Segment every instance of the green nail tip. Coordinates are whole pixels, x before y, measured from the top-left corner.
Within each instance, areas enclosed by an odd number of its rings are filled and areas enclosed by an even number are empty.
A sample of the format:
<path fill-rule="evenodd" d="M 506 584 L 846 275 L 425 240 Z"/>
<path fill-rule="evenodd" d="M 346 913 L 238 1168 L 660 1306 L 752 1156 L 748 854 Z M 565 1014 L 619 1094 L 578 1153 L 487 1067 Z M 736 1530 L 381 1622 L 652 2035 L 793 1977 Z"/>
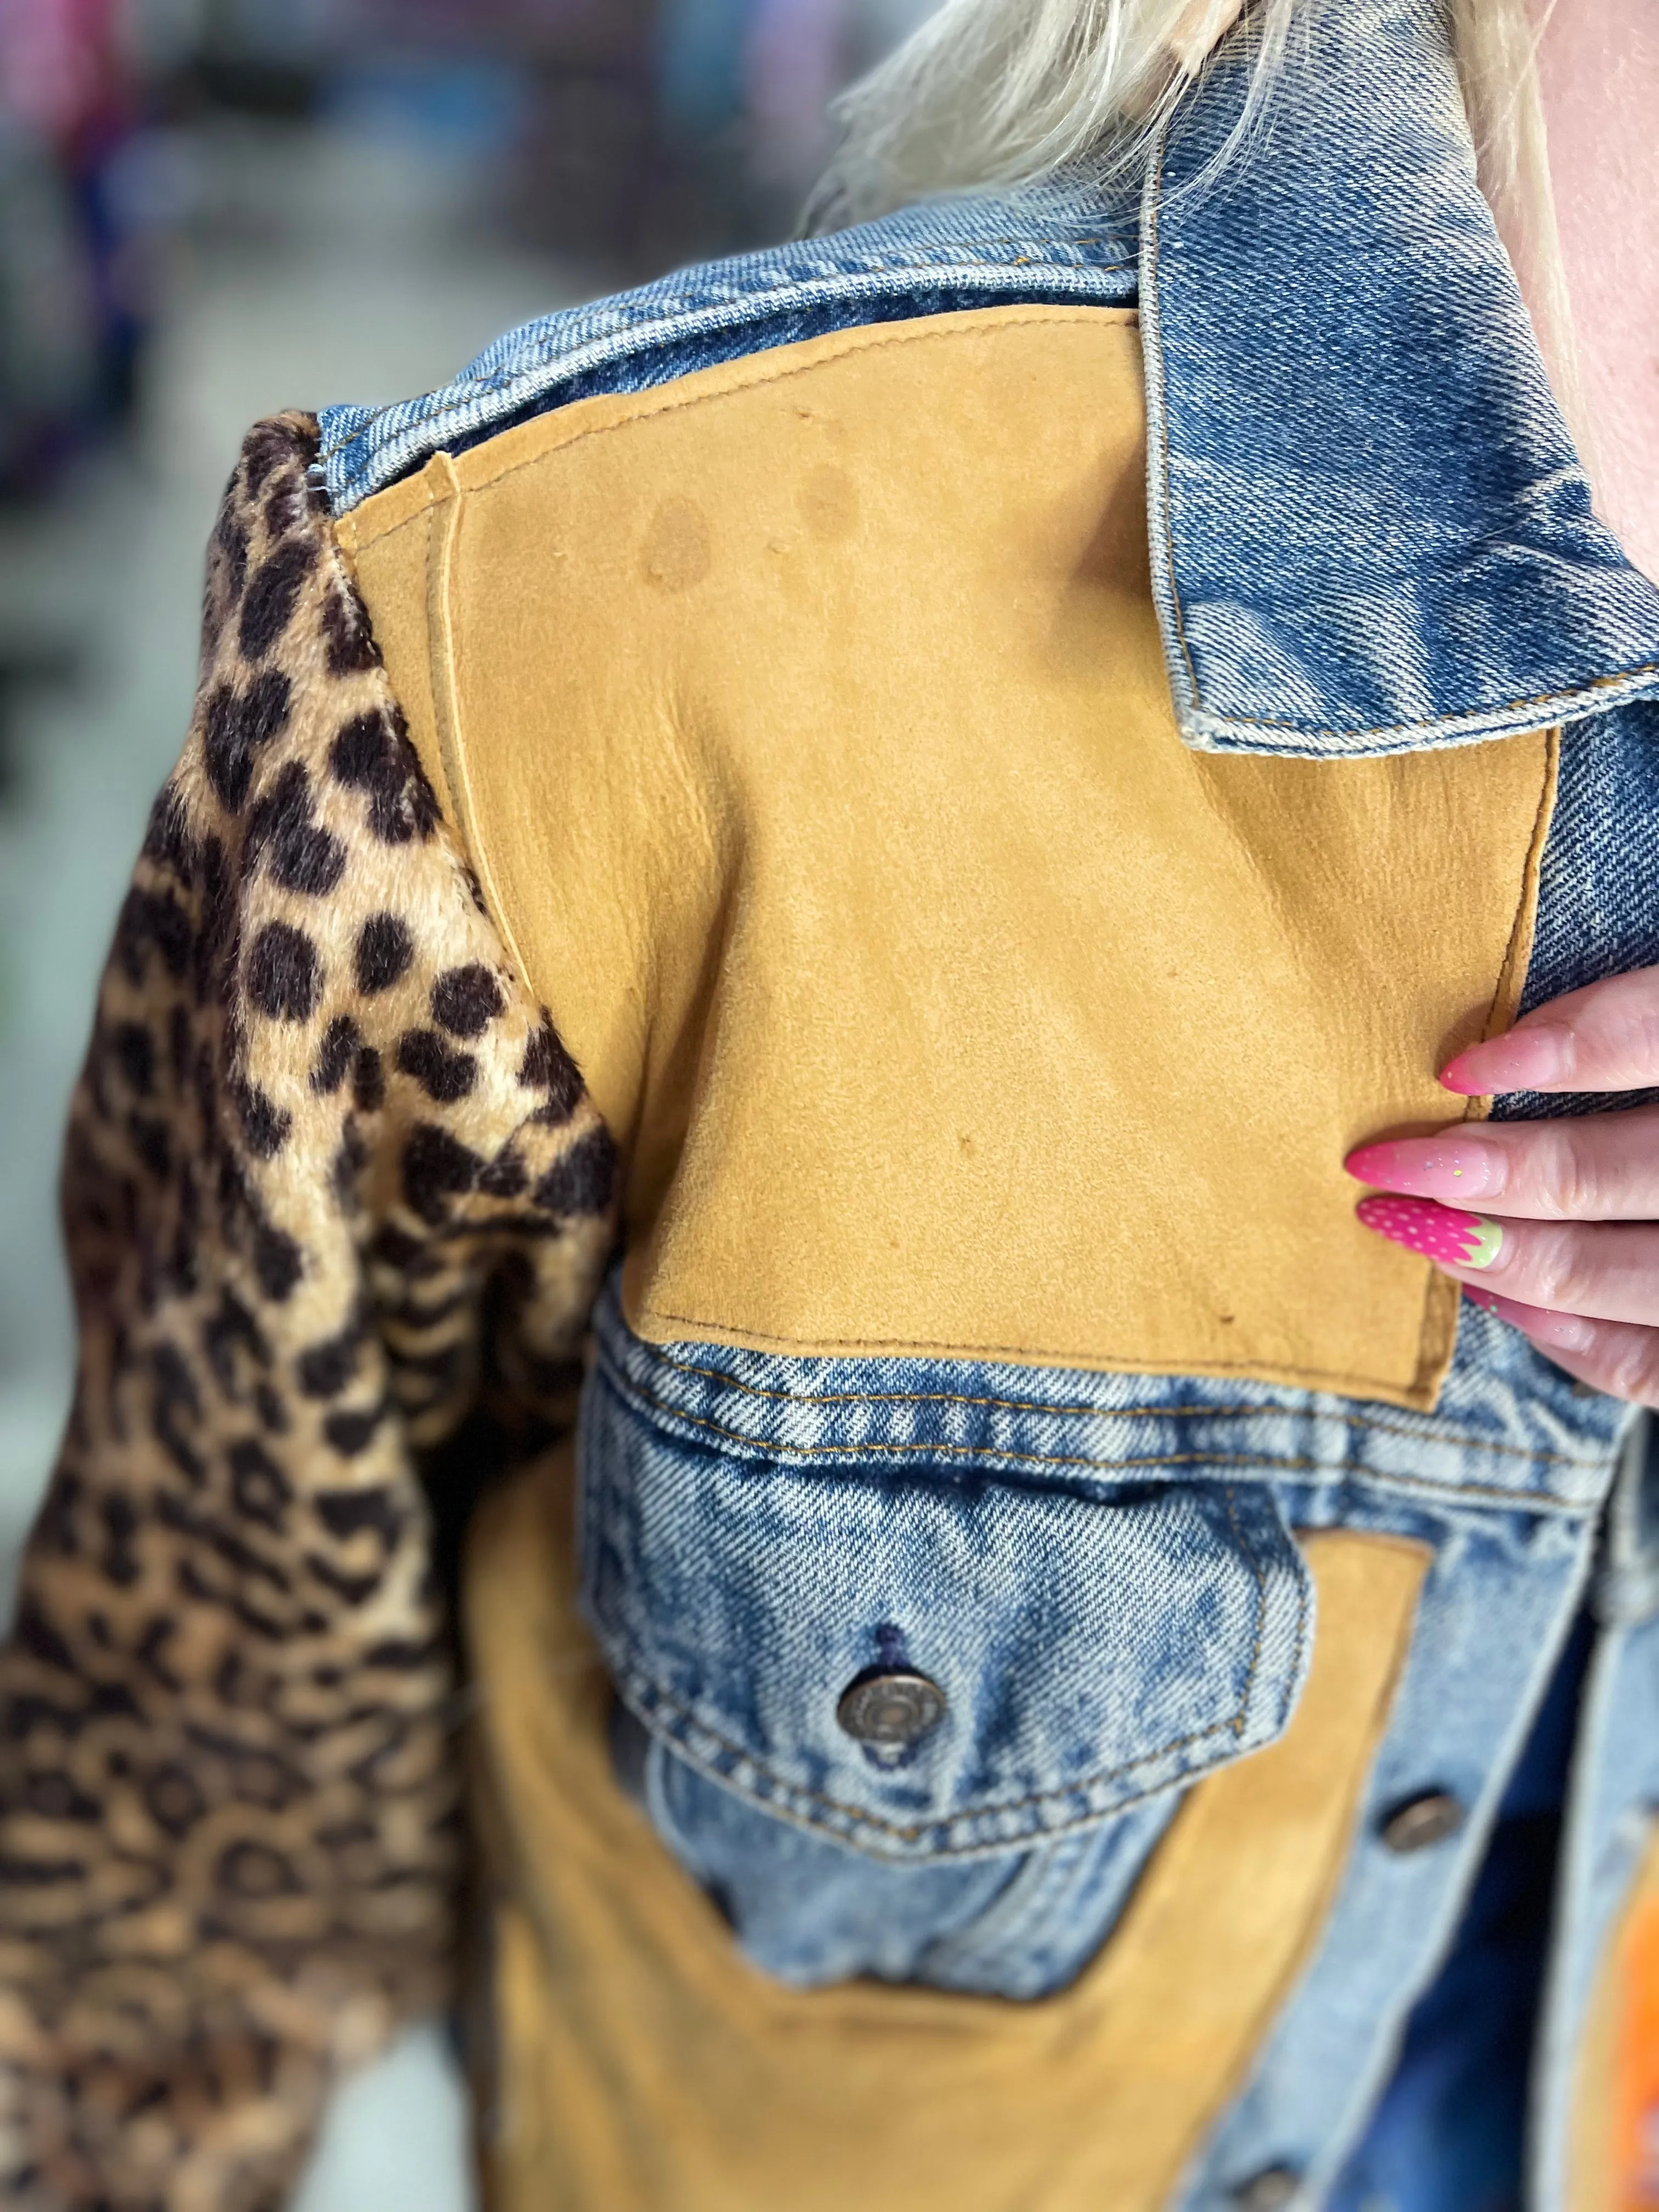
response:
<path fill-rule="evenodd" d="M 1482 1270 L 1492 1264 L 1499 1255 L 1504 1241 L 1504 1231 L 1501 1224 L 1481 1218 L 1466 1232 L 1472 1239 L 1471 1248 L 1463 1257 L 1462 1265 Z"/>

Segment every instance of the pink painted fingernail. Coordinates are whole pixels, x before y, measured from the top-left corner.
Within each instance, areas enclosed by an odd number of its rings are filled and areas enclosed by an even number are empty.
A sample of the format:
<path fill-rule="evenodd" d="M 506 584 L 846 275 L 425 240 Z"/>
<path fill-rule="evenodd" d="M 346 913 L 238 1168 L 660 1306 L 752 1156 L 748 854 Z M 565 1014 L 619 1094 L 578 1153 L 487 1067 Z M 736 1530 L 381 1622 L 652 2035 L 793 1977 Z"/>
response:
<path fill-rule="evenodd" d="M 1493 1264 L 1503 1245 L 1504 1231 L 1500 1223 L 1419 1198 L 1385 1196 L 1364 1199 L 1356 1209 L 1359 1219 L 1369 1228 L 1439 1264 L 1483 1269 Z"/>
<path fill-rule="evenodd" d="M 1530 1311 L 1523 1326 L 1525 1333 L 1539 1344 L 1561 1351 L 1581 1354 L 1588 1352 L 1594 1346 L 1596 1333 L 1595 1325 L 1578 1316 Z"/>
<path fill-rule="evenodd" d="M 1589 1350 L 1595 1338 L 1595 1324 L 1578 1316 L 1531 1306 L 1523 1303 L 1466 1285 L 1462 1286 L 1463 1297 L 1491 1311 L 1500 1320 L 1516 1328 L 1533 1340 L 1549 1344 L 1558 1350 L 1581 1352 Z"/>
<path fill-rule="evenodd" d="M 1595 1340 L 1596 1325 L 1583 1317 L 1540 1309 L 1464 1285 L 1463 1297 L 1488 1310 L 1536 1343 L 1556 1351 L 1581 1354 L 1589 1352 Z"/>
<path fill-rule="evenodd" d="M 1349 1175 L 1388 1191 L 1453 1200 L 1480 1198 L 1502 1188 L 1504 1160 L 1498 1148 L 1460 1134 L 1454 1138 L 1381 1142 L 1357 1148 L 1343 1163 Z"/>
<path fill-rule="evenodd" d="M 1473 1096 L 1553 1087 L 1566 1080 L 1573 1072 L 1573 1032 L 1563 1024 L 1541 1024 L 1515 1030 L 1457 1054 L 1438 1076 L 1441 1085 L 1460 1095 Z"/>
<path fill-rule="evenodd" d="M 1500 1319 L 1518 1329 L 1534 1342 L 1553 1350 L 1577 1353 L 1589 1352 L 1595 1340 L 1597 1324 L 1582 1316 L 1534 1307 L 1502 1297 L 1492 1299 L 1492 1309 Z"/>

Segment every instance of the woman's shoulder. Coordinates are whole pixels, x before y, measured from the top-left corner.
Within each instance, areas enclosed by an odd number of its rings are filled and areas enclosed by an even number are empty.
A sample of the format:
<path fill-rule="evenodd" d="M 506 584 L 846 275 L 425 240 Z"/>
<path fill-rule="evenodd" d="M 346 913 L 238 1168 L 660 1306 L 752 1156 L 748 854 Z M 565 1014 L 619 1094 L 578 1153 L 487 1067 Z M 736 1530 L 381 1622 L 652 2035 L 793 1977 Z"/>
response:
<path fill-rule="evenodd" d="M 587 397 L 650 389 L 716 364 L 860 324 L 1034 300 L 1128 306 L 1137 295 L 1137 246 L 1133 208 L 1076 185 L 1059 184 L 1010 195 L 963 195 L 916 205 L 852 228 L 684 269 L 639 288 L 542 315 L 502 335 L 442 388 L 388 406 L 335 405 L 323 410 L 313 482 L 337 518 L 422 466 L 437 453 L 471 447 L 526 420 Z"/>

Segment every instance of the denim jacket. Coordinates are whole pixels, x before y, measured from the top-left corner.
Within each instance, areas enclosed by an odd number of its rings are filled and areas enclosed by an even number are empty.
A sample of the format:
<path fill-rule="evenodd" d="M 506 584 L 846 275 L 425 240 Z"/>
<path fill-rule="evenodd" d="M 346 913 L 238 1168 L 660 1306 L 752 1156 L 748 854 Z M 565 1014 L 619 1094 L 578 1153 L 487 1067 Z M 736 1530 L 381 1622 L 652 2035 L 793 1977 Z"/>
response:
<path fill-rule="evenodd" d="M 1659 959 L 1659 595 L 1593 514 L 1588 489 L 1480 191 L 1438 0 L 1325 12 L 1289 60 L 1265 125 L 1218 182 L 1209 167 L 1237 116 L 1248 27 L 1228 40 L 1151 149 L 1143 178 L 1104 191 L 1083 179 L 912 208 L 872 225 L 692 271 L 509 334 L 442 392 L 252 441 L 216 544 L 204 705 L 148 849 L 82 1107 L 89 1156 L 117 1120 L 99 1085 L 137 1081 L 165 1026 L 119 993 L 186 974 L 193 943 L 235 1007 L 216 1047 L 237 1132 L 218 1334 L 155 1370 L 163 1457 L 193 1454 L 214 1389 L 264 1423 L 257 1453 L 231 1445 L 223 1510 L 172 1509 L 170 1541 L 207 1546 L 216 1575 L 319 1585 L 299 1628 L 337 1638 L 341 1668 L 404 1667 L 418 1602 L 415 1453 L 461 1434 L 482 1371 L 543 1442 L 591 1325 L 574 1450 L 580 1557 L 568 1563 L 543 1507 L 495 1502 L 479 1516 L 464 1609 L 482 1689 L 497 2036 L 479 2062 L 500 2200 L 690 2208 L 846 2203 L 875 2187 L 959 2205 L 1218 2211 L 1328 2201 L 1388 2078 L 1413 2006 L 1451 1942 L 1547 1686 L 1587 1606 L 1595 1623 L 1572 1775 L 1531 2125 L 1531 2203 L 1541 2212 L 1616 2200 L 1585 2183 L 1617 2094 L 1595 2071 L 1598 2019 L 1618 2014 L 1622 1928 L 1648 1881 L 1659 1789 L 1659 1580 L 1650 1470 L 1626 1408 L 1575 1388 L 1516 1334 L 1403 1275 L 1388 1308 L 1425 1315 L 1423 1364 L 1376 1369 L 1376 1387 L 1326 1388 L 1288 1352 L 1066 1358 L 1054 1340 L 675 1328 L 627 1206 L 610 1252 L 625 1133 L 553 994 L 542 1022 L 511 898 L 474 829 L 490 795 L 444 738 L 478 637 L 464 626 L 485 493 L 586 441 L 533 529 L 605 509 L 603 436 L 666 422 L 702 397 L 841 387 L 790 379 L 865 374 L 880 342 L 1010 337 L 1145 385 L 1145 534 L 1158 710 L 1193 756 L 1183 790 L 1347 791 L 1454 810 L 1436 833 L 1443 879 L 1478 877 L 1501 762 L 1535 763 L 1501 804 L 1527 890 L 1480 969 L 1480 1014 L 1537 1004 L 1601 975 Z M 27 1581 L 15 1665 L 92 1678 L 64 1562 L 87 1557 L 114 1413 L 82 1413 Z M 386 1893 L 388 1790 L 352 1765 L 345 1812 L 259 1879 L 313 1900 L 373 1829 L 367 1887 Z M 329 1272 L 297 1225 L 295 1146 L 356 1225 L 339 1250 L 341 1320 L 285 1322 Z M 719 556 L 706 521 L 665 501 L 633 587 L 688 605 Z M 52 2033 L 69 2036 L 89 1938 L 27 1922 L 24 1984 Z M 235 1923 L 253 1985 L 295 1994 L 349 1942 Z M 266 1553 L 303 1500 L 332 1539 L 381 1547 L 376 1576 Z M 331 1453 L 352 1465 L 321 1492 L 276 1385 L 291 1364 Z M 535 595 L 497 569 L 477 603 L 541 636 Z M 137 2171 L 131 2133 L 100 2136 L 82 2111 L 78 2155 Z M 742 1206 L 702 1215 L 755 1279 Z M 260 2028 L 330 2066 L 331 2029 Z M 364 1971 L 385 2011 L 417 2000 L 384 1964 Z M 972 1006 L 971 962 L 937 985 L 948 1017 Z M 1007 422 L 1009 484 L 1044 395 Z M 613 1690 L 613 1776 L 586 1737 Z M 586 1627 L 545 1612 L 568 1567 Z M 743 868 L 711 945 L 741 939 Z M 821 487 L 818 541 L 844 537 L 836 487 Z M 1386 925 L 1433 938 L 1431 902 Z M 446 1861 L 422 1862 L 425 1894 L 453 1888 Z"/>
<path fill-rule="evenodd" d="M 1601 1626 L 1582 1719 L 1533 2132 L 1534 2203 L 1566 2204 L 1572 2060 L 1659 1780 L 1644 1462 L 1627 1452 L 1619 1513 L 1605 1517 L 1626 1411 L 1577 1390 L 1489 1317 L 1467 1310 L 1434 1410 L 1381 1420 L 1376 1404 L 1280 1385 L 905 1356 L 823 1358 L 638 1337 L 611 1286 L 601 1304 L 581 1439 L 585 1604 L 621 1697 L 648 1732 L 634 1745 L 657 1829 L 723 1905 L 750 1960 L 798 1986 L 867 1974 L 1029 2000 L 1071 1984 L 1109 1936 L 1192 1778 L 1279 1735 L 1307 1668 L 1306 1581 L 1285 1530 L 1368 1529 L 1430 1547 L 1408 1663 L 1367 1777 L 1340 1889 L 1316 1945 L 1170 2200 L 1191 2207 L 1322 2199 L 1384 2079 L 1407 2009 L 1445 1949 L 1543 1689 L 1586 1590 Z M 1103 195 L 1083 183 L 931 204 L 858 229 L 705 269 L 512 333 L 444 391 L 397 408 L 325 414 L 320 475 L 342 515 L 421 465 L 573 401 L 645 392 L 722 363 L 854 327 L 1019 303 L 1137 305 L 1144 356 L 1152 589 L 1179 736 L 1198 750 L 1333 762 L 1468 744 L 1555 725 L 1564 732 L 1522 1006 L 1659 956 L 1653 860 L 1659 596 L 1597 520 L 1474 171 L 1438 8 L 1406 0 L 1313 29 L 1259 139 L 1218 185 L 1207 177 L 1239 108 L 1239 58 L 1227 50 L 1150 153 L 1144 179 Z M 824 1683 L 897 1683 L 889 1746 L 837 1734 Z M 967 1559 L 1004 1597 L 940 1633 Z M 1064 1567 L 1039 1600 L 1026 1565 L 1034 1550 Z M 883 1474 L 901 1452 L 914 1488 L 894 1495 Z M 867 1620 L 870 1585 L 890 1590 L 884 1624 Z M 938 1693 L 963 1725 L 924 1727 Z"/>

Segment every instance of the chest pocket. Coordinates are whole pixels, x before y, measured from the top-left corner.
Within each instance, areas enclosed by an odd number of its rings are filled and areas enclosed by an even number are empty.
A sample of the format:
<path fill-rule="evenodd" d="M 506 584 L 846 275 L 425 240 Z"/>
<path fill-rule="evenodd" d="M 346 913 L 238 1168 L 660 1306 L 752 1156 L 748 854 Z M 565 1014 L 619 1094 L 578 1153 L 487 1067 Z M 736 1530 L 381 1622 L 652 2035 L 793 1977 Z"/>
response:
<path fill-rule="evenodd" d="M 1267 1486 L 1215 1480 L 1145 1486 L 1019 1471 L 1015 1450 L 1000 1469 L 912 1462 L 920 1437 L 837 1443 L 827 1420 L 757 1390 L 752 1420 L 698 1411 L 679 1382 L 686 1364 L 629 1336 L 615 1317 L 586 1400 L 581 1451 L 583 1600 L 623 1701 L 677 1760 L 753 1809 L 878 1859 L 917 1864 L 1005 1854 L 1097 1825 L 1272 1741 L 1285 1728 L 1304 1676 L 1311 1632 L 1310 1579 Z"/>

